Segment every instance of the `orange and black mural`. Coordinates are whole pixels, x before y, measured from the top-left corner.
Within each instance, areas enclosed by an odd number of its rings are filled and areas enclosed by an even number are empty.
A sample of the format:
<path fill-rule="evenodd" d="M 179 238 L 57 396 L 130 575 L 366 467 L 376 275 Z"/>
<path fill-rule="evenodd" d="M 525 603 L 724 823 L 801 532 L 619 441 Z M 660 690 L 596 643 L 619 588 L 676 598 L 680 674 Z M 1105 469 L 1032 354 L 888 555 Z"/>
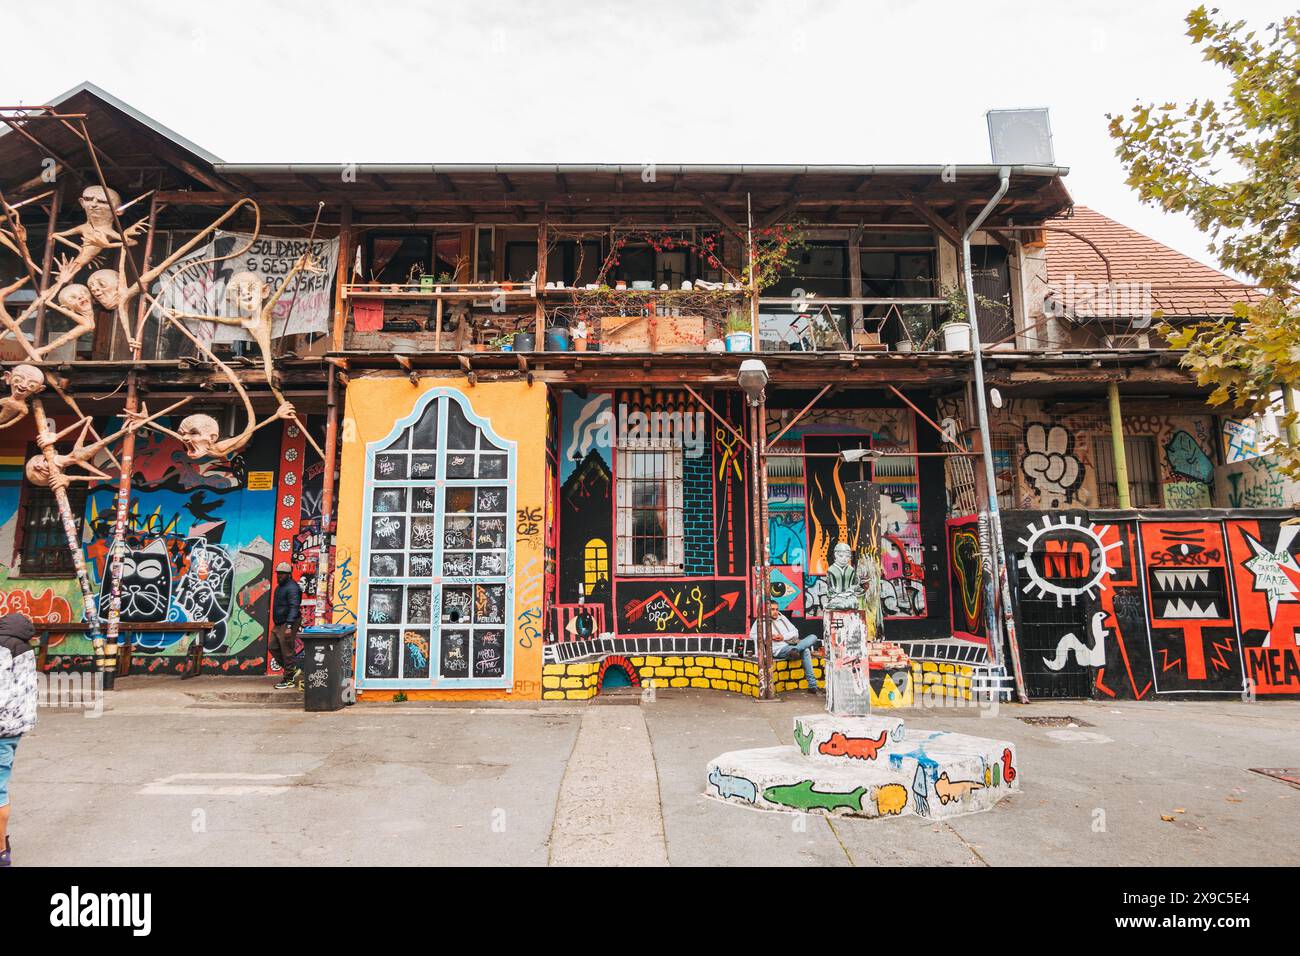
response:
<path fill-rule="evenodd" d="M 1284 524 L 1281 517 L 1248 519 L 1215 512 L 1151 513 L 1150 517 L 1109 519 L 1106 512 L 1011 512 L 1004 515 L 1004 537 L 1016 604 L 1022 665 L 1030 697 L 1086 697 L 1144 699 L 1159 697 L 1300 695 L 1300 656 L 1296 636 L 1300 620 L 1300 529 Z"/>

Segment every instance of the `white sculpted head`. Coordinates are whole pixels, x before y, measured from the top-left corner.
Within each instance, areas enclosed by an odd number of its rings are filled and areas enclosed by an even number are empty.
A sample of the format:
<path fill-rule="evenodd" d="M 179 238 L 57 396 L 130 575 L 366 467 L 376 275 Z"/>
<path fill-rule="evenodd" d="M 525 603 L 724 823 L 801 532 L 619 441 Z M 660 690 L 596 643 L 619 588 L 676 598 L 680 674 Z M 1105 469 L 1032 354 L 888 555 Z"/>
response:
<path fill-rule="evenodd" d="M 39 487 L 49 487 L 51 482 L 51 471 L 49 463 L 42 453 L 32 457 L 27 461 L 24 471 L 27 480 L 32 484 Z"/>
<path fill-rule="evenodd" d="M 242 271 L 234 274 L 228 282 L 226 290 L 226 302 L 239 316 L 250 317 L 259 315 L 270 290 L 259 276 L 252 272 Z"/>
<path fill-rule="evenodd" d="M 25 404 L 31 397 L 43 391 L 45 384 L 44 376 L 40 370 L 31 365 L 22 364 L 16 366 L 6 373 L 5 377 L 10 389 L 11 397 L 17 399 Z"/>
<path fill-rule="evenodd" d="M 113 212 L 121 203 L 120 195 L 113 189 L 105 190 L 103 186 L 93 185 L 84 188 L 79 201 L 86 215 L 88 223 L 100 230 L 113 228 Z"/>
<path fill-rule="evenodd" d="M 73 283 L 63 287 L 58 294 L 58 303 L 69 311 L 83 318 L 93 318 L 93 300 L 90 290 L 84 285 L 77 283 Z"/>
<path fill-rule="evenodd" d="M 218 423 L 212 416 L 200 412 L 188 416 L 181 421 L 177 432 L 186 447 L 188 458 L 197 459 L 213 454 L 213 447 L 220 439 L 220 431 Z"/>
<path fill-rule="evenodd" d="M 101 269 L 92 273 L 87 281 L 87 285 L 94 298 L 104 309 L 115 310 L 119 303 L 121 295 L 121 287 L 118 273 L 112 269 Z"/>

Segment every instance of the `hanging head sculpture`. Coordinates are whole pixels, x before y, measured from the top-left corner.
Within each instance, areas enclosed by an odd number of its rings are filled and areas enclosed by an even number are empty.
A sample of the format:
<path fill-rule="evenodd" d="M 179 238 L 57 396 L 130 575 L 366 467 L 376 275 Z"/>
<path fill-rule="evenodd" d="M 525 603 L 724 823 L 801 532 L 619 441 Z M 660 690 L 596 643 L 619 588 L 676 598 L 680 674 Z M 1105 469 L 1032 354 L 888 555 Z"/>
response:
<path fill-rule="evenodd" d="M 73 327 L 37 351 L 37 356 L 43 356 L 67 343 L 76 339 L 93 330 L 95 326 L 94 298 L 90 289 L 85 285 L 78 283 L 71 283 L 60 289 L 57 297 L 58 311 L 73 321 Z"/>
<path fill-rule="evenodd" d="M 275 414 L 260 423 L 255 424 L 255 417 L 250 413 L 248 427 L 241 434 L 225 439 L 221 439 L 219 423 L 212 416 L 202 413 L 192 414 L 181 420 L 177 431 L 172 431 L 151 422 L 151 427 L 175 438 L 185 446 L 187 457 L 194 460 L 210 457 L 226 458 L 244 448 L 257 430 L 274 421 L 294 418 L 296 413 L 292 404 L 285 402 L 280 405 Z"/>
<path fill-rule="evenodd" d="M 97 270 L 91 274 L 86 283 L 89 291 L 102 308 L 112 311 L 117 309 L 121 298 L 122 288 L 119 277 L 116 270 L 106 268 Z"/>
<path fill-rule="evenodd" d="M 29 404 L 31 399 L 43 391 L 45 387 L 45 381 L 43 373 L 33 365 L 21 364 L 4 373 L 4 381 L 9 386 L 10 394 L 0 400 L 0 428 L 7 428 L 26 417 L 30 410 Z"/>
<path fill-rule="evenodd" d="M 32 484 L 39 487 L 66 488 L 73 481 L 91 482 L 110 479 L 109 475 L 96 466 L 95 459 L 119 438 L 146 425 L 154 425 L 155 420 L 167 415 L 189 402 L 187 397 L 157 413 L 150 414 L 146 408 L 125 415 L 125 426 L 117 432 L 88 444 L 87 439 L 93 436 L 90 417 L 84 417 L 56 433 L 51 422 L 47 418 L 44 429 L 38 426 L 36 441 L 41 453 L 30 458 L 25 465 L 25 475 Z M 74 432 L 78 434 L 71 451 L 66 454 L 57 451 L 57 443 Z M 81 469 L 81 473 L 72 472 L 73 467 Z M 18 366 L 15 370 L 28 368 L 32 366 Z"/>

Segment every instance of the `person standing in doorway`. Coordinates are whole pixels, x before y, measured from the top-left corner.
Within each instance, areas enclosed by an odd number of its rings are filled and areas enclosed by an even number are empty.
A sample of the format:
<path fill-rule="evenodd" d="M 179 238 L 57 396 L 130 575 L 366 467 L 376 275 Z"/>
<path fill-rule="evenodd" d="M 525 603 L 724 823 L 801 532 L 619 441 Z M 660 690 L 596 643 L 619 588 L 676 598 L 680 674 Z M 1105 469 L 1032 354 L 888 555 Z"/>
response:
<path fill-rule="evenodd" d="M 275 685 L 278 690 L 294 687 L 299 674 L 297 667 L 297 644 L 302 594 L 301 588 L 292 576 L 291 564 L 282 561 L 276 568 L 277 578 L 272 610 L 271 655 L 283 672 L 281 681 Z"/>
<path fill-rule="evenodd" d="M 34 653 L 30 642 L 34 632 L 33 622 L 24 614 L 11 613 L 0 617 L 0 867 L 9 867 L 11 863 L 11 849 L 7 832 L 10 810 L 8 788 L 16 751 L 20 738 L 35 727 L 37 700 L 37 679 Z"/>

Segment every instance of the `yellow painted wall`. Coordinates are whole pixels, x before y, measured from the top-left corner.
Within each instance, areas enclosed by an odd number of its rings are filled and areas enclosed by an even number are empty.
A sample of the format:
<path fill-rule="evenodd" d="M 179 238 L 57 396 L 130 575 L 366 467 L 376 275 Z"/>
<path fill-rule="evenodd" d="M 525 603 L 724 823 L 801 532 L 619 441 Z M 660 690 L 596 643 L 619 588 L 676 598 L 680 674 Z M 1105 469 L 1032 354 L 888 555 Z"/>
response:
<path fill-rule="evenodd" d="M 410 413 L 420 395 L 439 387 L 460 391 L 477 415 L 488 420 L 497 436 L 516 443 L 515 508 L 544 511 L 546 387 L 519 382 L 489 382 L 470 387 L 463 378 L 422 378 L 417 386 L 404 376 L 353 377 L 347 387 L 341 440 L 342 456 L 338 503 L 338 526 L 335 584 L 336 602 L 344 605 L 360 620 L 358 575 L 365 572 L 360 566 L 364 495 L 366 444 L 387 437 L 396 422 Z M 543 594 L 543 526 L 539 524 L 535 534 L 515 536 L 514 622 L 506 622 L 514 643 L 513 689 L 453 689 L 438 689 L 438 678 L 432 678 L 432 690 L 402 690 L 407 699 L 540 699 L 542 686 L 542 640 L 539 634 Z M 386 689 L 360 692 L 360 699 L 389 700 L 397 691 Z M 521 616 L 534 623 L 527 630 L 519 625 Z"/>

